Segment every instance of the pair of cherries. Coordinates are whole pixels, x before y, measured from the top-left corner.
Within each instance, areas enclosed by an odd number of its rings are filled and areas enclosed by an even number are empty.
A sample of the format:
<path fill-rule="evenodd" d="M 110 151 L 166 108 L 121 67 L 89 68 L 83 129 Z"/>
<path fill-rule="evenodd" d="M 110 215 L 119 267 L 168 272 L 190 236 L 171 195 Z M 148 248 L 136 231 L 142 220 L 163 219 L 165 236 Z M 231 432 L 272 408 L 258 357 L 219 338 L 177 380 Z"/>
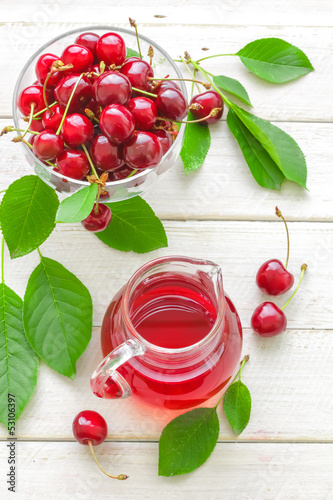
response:
<path fill-rule="evenodd" d="M 74 418 L 72 426 L 73 434 L 75 438 L 80 444 L 89 446 L 90 450 L 97 465 L 102 472 L 109 477 L 115 479 L 124 480 L 128 478 L 128 476 L 124 474 L 114 476 L 105 471 L 101 466 L 95 454 L 93 446 L 99 445 L 105 441 L 108 431 L 107 424 L 104 418 L 97 412 L 89 410 L 82 411 Z"/>
<path fill-rule="evenodd" d="M 265 262 L 259 269 L 256 276 L 256 282 L 259 288 L 265 293 L 272 296 L 278 296 L 283 294 L 290 290 L 294 283 L 294 276 L 287 269 L 289 258 L 289 233 L 287 224 L 280 210 L 276 206 L 276 215 L 282 219 L 286 228 L 287 242 L 287 253 L 286 266 L 279 259 L 272 259 Z M 287 324 L 287 317 L 283 311 L 295 295 L 302 281 L 307 265 L 303 264 L 301 267 L 301 276 L 298 284 L 294 292 L 285 304 L 280 308 L 270 301 L 266 301 L 260 304 L 255 310 L 251 318 L 251 325 L 253 330 L 262 337 L 272 337 L 278 335 L 286 330 Z"/>

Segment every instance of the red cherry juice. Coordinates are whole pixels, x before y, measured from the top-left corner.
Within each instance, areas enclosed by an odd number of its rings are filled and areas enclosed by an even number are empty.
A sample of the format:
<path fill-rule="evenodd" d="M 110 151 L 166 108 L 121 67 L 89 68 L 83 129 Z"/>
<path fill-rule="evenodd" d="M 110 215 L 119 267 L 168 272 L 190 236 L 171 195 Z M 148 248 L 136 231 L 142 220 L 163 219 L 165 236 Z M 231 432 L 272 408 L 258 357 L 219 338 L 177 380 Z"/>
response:
<path fill-rule="evenodd" d="M 123 375 L 130 385 L 134 394 L 149 403 L 173 409 L 186 408 L 199 405 L 218 392 L 229 382 L 239 363 L 242 341 L 241 324 L 231 300 L 224 296 L 218 300 L 207 283 L 198 283 L 186 275 L 169 274 L 157 275 L 145 280 L 137 287 L 129 304 L 129 316 L 133 326 L 144 341 L 162 348 L 162 352 L 157 354 L 149 352 L 149 347 L 144 355 L 133 358 L 119 368 L 118 372 Z M 121 307 L 123 288 L 111 303 L 105 315 L 102 327 L 102 348 L 104 356 L 130 337 L 121 316 L 125 313 Z M 224 317 L 212 338 L 202 348 L 194 346 L 206 337 L 215 325 L 219 309 L 225 307 Z M 114 395 L 115 388 L 110 384 L 110 396 Z M 188 348 L 186 353 L 178 353 L 177 349 Z"/>

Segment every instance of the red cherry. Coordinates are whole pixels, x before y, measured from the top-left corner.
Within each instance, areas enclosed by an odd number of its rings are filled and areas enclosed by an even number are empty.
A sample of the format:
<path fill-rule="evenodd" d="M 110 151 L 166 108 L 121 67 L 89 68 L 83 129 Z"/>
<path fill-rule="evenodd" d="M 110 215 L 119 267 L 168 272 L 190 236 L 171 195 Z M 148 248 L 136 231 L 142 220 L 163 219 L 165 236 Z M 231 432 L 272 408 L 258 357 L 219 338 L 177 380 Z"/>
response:
<path fill-rule="evenodd" d="M 92 111 L 97 118 L 99 118 L 101 113 L 101 108 L 99 104 L 96 101 L 92 99 L 83 109 L 80 114 L 84 114 L 85 113 L 85 109 L 88 109 Z"/>
<path fill-rule="evenodd" d="M 289 240 L 289 233 L 287 223 L 280 210 L 276 206 L 275 211 L 276 215 L 283 220 L 285 227 L 287 239 L 287 254 L 286 263 L 285 267 L 279 259 L 273 259 L 269 260 L 262 264 L 257 273 L 256 278 L 256 282 L 259 288 L 264 292 L 270 295 L 280 295 L 288 291 L 293 285 L 294 281 L 294 277 L 287 269 L 289 258 L 289 251 L 290 247 Z"/>
<path fill-rule="evenodd" d="M 162 156 L 162 147 L 157 137 L 153 133 L 139 131 L 134 133 L 133 137 L 124 145 L 123 152 L 123 157 L 126 164 L 131 168 L 141 170 L 148 168 L 152 168 L 157 166 L 161 160 Z"/>
<path fill-rule="evenodd" d="M 65 48 L 62 54 L 61 58 L 62 62 L 66 65 L 71 63 L 73 66 L 70 71 L 76 73 L 81 73 L 88 70 L 88 68 L 92 65 L 94 61 L 94 57 L 91 51 L 87 48 L 81 45 L 73 44 Z"/>
<path fill-rule="evenodd" d="M 152 85 L 148 78 L 154 76 L 154 72 L 151 66 L 147 62 L 142 60 L 138 58 L 128 58 L 120 70 L 120 72 L 128 78 L 131 84 L 131 86 L 145 91 L 150 91 Z"/>
<path fill-rule="evenodd" d="M 174 120 L 182 120 L 186 116 L 188 111 L 188 107 L 185 99 L 181 92 L 175 89 L 168 88 L 158 93 L 156 100 L 156 104 L 159 115 L 167 119 Z"/>
<path fill-rule="evenodd" d="M 169 150 L 173 143 L 172 135 L 165 130 L 161 129 L 156 129 L 158 130 L 153 130 L 152 133 L 157 137 L 161 144 L 163 152 L 164 156 L 168 150 Z"/>
<path fill-rule="evenodd" d="M 74 114 L 66 116 L 62 127 L 61 134 L 63 139 L 66 144 L 72 148 L 75 148 L 84 143 L 91 140 L 94 134 L 94 129 L 92 124 L 88 118 L 78 113 L 74 113 Z"/>
<path fill-rule="evenodd" d="M 118 72 L 112 71 L 108 71 L 101 74 L 95 81 L 93 85 L 93 89 L 94 99 L 103 107 L 104 107 L 110 104 L 119 104 L 126 105 L 130 100 L 132 91 L 129 79 L 125 76 Z"/>
<path fill-rule="evenodd" d="M 151 129 L 154 125 L 156 121 L 157 117 L 157 109 L 155 104 L 152 100 L 145 97 L 137 97 L 129 101 L 127 107 L 132 114 L 134 118 L 135 122 L 135 129 L 147 131 Z"/>
<path fill-rule="evenodd" d="M 19 96 L 17 102 L 18 107 L 22 114 L 26 116 L 30 115 L 31 109 L 32 104 L 34 104 L 34 113 L 38 112 L 45 108 L 45 106 L 42 87 L 38 85 L 31 85 L 23 90 Z"/>
<path fill-rule="evenodd" d="M 170 89 L 174 89 L 179 91 L 180 93 L 181 91 L 181 89 L 177 83 L 171 80 L 164 80 L 166 81 L 155 82 L 155 85 L 151 92 L 157 95 L 157 94 L 163 90 Z"/>
<path fill-rule="evenodd" d="M 100 63 L 96 63 L 89 67 L 88 71 L 87 72 L 91 74 L 89 77 L 90 82 L 93 84 L 101 74 Z M 97 76 L 92 74 L 90 73 L 97 73 Z"/>
<path fill-rule="evenodd" d="M 280 295 L 286 292 L 293 286 L 294 282 L 294 277 L 285 267 L 280 260 L 272 259 L 262 264 L 257 273 L 256 278 L 256 282 L 259 288 L 264 292 L 270 295 Z"/>
<path fill-rule="evenodd" d="M 71 103 L 69 109 L 70 112 L 78 111 L 84 106 L 92 99 L 92 87 L 87 77 L 83 76 L 80 80 L 72 98 Z M 72 74 L 63 78 L 56 86 L 54 91 L 55 97 L 61 106 L 66 107 L 68 101 L 71 95 L 75 85 L 80 75 L 78 74 Z"/>
<path fill-rule="evenodd" d="M 191 109 L 191 112 L 195 119 L 200 119 L 205 117 L 209 115 L 211 111 L 215 108 L 222 108 L 216 115 L 209 118 L 202 122 L 206 124 L 211 124 L 215 123 L 221 119 L 223 112 L 223 107 L 224 103 L 221 97 L 218 93 L 213 90 L 208 90 L 208 91 L 197 95 L 192 98 L 190 105 L 194 104 L 198 104 L 200 106 L 199 109 Z"/>
<path fill-rule="evenodd" d="M 120 66 L 124 63 L 126 56 L 126 48 L 125 43 L 122 37 L 115 33 L 110 32 L 105 34 L 100 37 L 96 45 L 96 53 L 97 57 L 100 61 L 104 61 L 105 64 L 109 66 L 115 64 L 116 66 Z"/>
<path fill-rule="evenodd" d="M 80 34 L 75 40 L 75 44 L 77 44 L 85 47 L 90 50 L 94 57 L 95 59 L 96 55 L 96 45 L 100 37 L 96 34 L 91 32 L 87 32 Z"/>
<path fill-rule="evenodd" d="M 41 85 L 43 85 L 49 72 L 50 72 L 52 64 L 60 59 L 59 57 L 53 54 L 47 53 L 41 55 L 36 64 L 35 70 L 37 78 Z M 54 72 L 47 82 L 47 87 L 54 87 L 59 81 L 63 76 L 61 72 Z"/>
<path fill-rule="evenodd" d="M 63 152 L 64 148 L 64 144 L 62 138 L 57 135 L 51 130 L 44 130 L 37 136 L 35 138 L 33 142 L 33 152 L 37 158 L 43 161 L 50 161 L 55 159 L 59 155 Z"/>
<path fill-rule="evenodd" d="M 119 146 L 112 145 L 109 141 L 106 136 L 102 135 L 98 135 L 93 138 L 90 148 L 90 153 L 95 166 L 104 171 L 110 172 L 119 168 L 124 164 L 124 160 L 122 158 L 121 151 Z"/>
<path fill-rule="evenodd" d="M 82 225 L 88 230 L 94 232 L 100 232 L 106 229 L 111 221 L 112 215 L 110 208 L 107 205 L 99 203 L 98 206 L 98 210 L 96 213 L 96 203 L 93 209 L 87 218 L 82 221 Z"/>
<path fill-rule="evenodd" d="M 87 158 L 84 152 L 78 149 L 66 149 L 62 154 L 57 157 L 56 162 L 60 173 L 68 177 L 79 180 L 83 179 L 88 174 L 90 170 L 90 166 Z"/>
<path fill-rule="evenodd" d="M 128 478 L 128 476 L 124 474 L 119 474 L 118 476 L 114 476 L 105 471 L 100 465 L 92 447 L 103 443 L 107 435 L 107 425 L 105 419 L 98 413 L 94 411 L 86 410 L 80 412 L 74 419 L 72 427 L 74 438 L 81 444 L 88 445 L 95 461 L 100 470 L 106 475 L 111 478 L 120 480 L 124 480 Z"/>
<path fill-rule="evenodd" d="M 117 181 L 122 180 L 126 178 L 132 173 L 133 173 L 133 169 L 129 167 L 126 165 L 124 165 L 124 166 L 117 170 L 110 173 L 109 178 L 110 181 Z"/>
<path fill-rule="evenodd" d="M 254 312 L 251 319 L 251 325 L 253 330 L 258 334 L 263 337 L 272 337 L 278 335 L 284 331 L 285 331 L 287 324 L 287 320 L 286 316 L 283 311 L 272 302 L 264 302 L 257 307 Z"/>
<path fill-rule="evenodd" d="M 57 104 L 57 105 L 51 107 L 50 110 L 51 111 L 47 110 L 43 113 L 42 118 L 42 122 L 45 129 L 50 129 L 54 131 L 55 132 L 57 131 L 60 125 L 62 118 L 64 114 L 64 108 Z"/>
<path fill-rule="evenodd" d="M 106 107 L 105 107 L 101 114 L 100 119 L 100 127 L 102 131 L 108 138 L 113 144 L 119 144 L 129 139 L 134 131 L 135 125 L 133 116 L 128 109 L 123 106 L 119 104 L 112 104 Z"/>
<path fill-rule="evenodd" d="M 80 412 L 74 419 L 72 428 L 74 437 L 81 444 L 88 445 L 90 440 L 93 446 L 101 444 L 107 436 L 107 425 L 105 419 L 98 413 L 94 411 L 86 410 Z"/>
<path fill-rule="evenodd" d="M 31 124 L 29 128 L 29 130 L 37 132 L 40 132 L 47 128 L 51 128 L 49 127 L 45 127 L 41 120 L 32 120 Z"/>

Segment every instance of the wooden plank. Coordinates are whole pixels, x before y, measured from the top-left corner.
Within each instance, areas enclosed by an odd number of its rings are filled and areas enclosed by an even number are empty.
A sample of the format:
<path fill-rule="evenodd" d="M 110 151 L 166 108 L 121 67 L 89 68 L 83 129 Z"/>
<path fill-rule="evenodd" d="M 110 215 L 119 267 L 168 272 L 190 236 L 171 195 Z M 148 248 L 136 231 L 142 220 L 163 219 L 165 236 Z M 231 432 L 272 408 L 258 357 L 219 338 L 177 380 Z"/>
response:
<path fill-rule="evenodd" d="M 252 396 L 252 416 L 248 426 L 238 439 L 242 441 L 259 441 L 272 440 L 278 442 L 289 440 L 297 441 L 333 440 L 332 404 L 333 398 L 333 386 L 328 383 L 332 374 L 331 349 L 333 331 L 290 330 L 276 339 L 261 339 L 246 328 L 244 332 L 243 355 L 250 353 L 250 359 L 243 372 L 243 380 L 250 389 Z M 93 395 L 89 387 L 89 378 L 101 359 L 99 328 L 94 328 L 92 341 L 78 363 L 77 377 L 74 382 L 60 375 L 41 363 L 36 391 L 17 423 L 16 436 L 21 439 L 73 439 L 71 425 L 76 414 L 83 409 L 93 409 L 100 412 L 106 419 L 109 424 L 109 438 L 117 440 L 158 440 L 163 427 L 180 412 L 149 406 L 133 398 L 122 400 L 101 400 Z M 235 440 L 234 436 L 220 406 L 218 412 L 220 420 L 220 440 Z M 1 425 L 0 438 L 7 439 L 6 430 Z M 205 404 L 212 407 L 219 397 L 215 398 Z"/>
<path fill-rule="evenodd" d="M 284 230 L 282 222 L 219 222 L 201 221 L 174 222 L 166 221 L 165 225 L 169 241 L 169 247 L 149 254 L 130 254 L 111 249 L 80 225 L 59 225 L 42 247 L 42 251 L 45 255 L 57 259 L 80 278 L 91 292 L 94 305 L 94 325 L 99 326 L 108 303 L 116 292 L 139 266 L 152 259 L 164 255 L 189 255 L 195 257 L 209 259 L 222 265 L 225 289 L 234 301 L 244 326 L 248 327 L 251 314 L 258 303 L 268 298 L 260 292 L 255 283 L 255 275 L 260 265 L 266 260 L 274 257 L 284 259 L 286 248 Z M 290 223 L 291 249 L 290 269 L 298 281 L 301 263 L 306 262 L 309 267 L 301 289 L 287 309 L 289 328 L 298 329 L 332 329 L 333 291 L 329 285 L 333 280 L 332 256 L 333 240 L 333 225 L 326 223 Z M 5 275 L 7 284 L 22 296 L 29 276 L 38 261 L 37 252 L 33 254 L 13 261 L 6 257 Z M 282 305 L 286 299 L 282 297 L 275 300 L 277 304 Z"/>
<path fill-rule="evenodd" d="M 110 19 L 114 23 L 125 23 L 129 15 L 141 24 L 191 24 L 199 26 L 206 25 L 254 25 L 263 26 L 272 24 L 286 26 L 332 26 L 332 17 L 328 15 L 332 10 L 332 3 L 328 0 L 320 0 L 314 5 L 311 0 L 299 0 L 291 2 L 286 0 L 282 0 L 278 3 L 273 3 L 268 10 L 266 0 L 254 0 L 250 3 L 245 0 L 230 0 L 223 2 L 216 0 L 203 3 L 199 0 L 184 0 L 180 3 L 176 0 L 172 0 L 165 4 L 157 5 L 141 0 L 135 1 L 127 1 L 124 6 L 105 0 L 100 0 L 98 10 L 93 5 L 85 2 L 84 8 L 78 9 L 77 5 L 67 0 L 57 0 L 53 2 L 42 0 L 33 0 L 28 5 L 22 0 L 18 0 L 14 10 L 10 0 L 3 0 L 1 21 L 7 22 L 30 21 L 34 23 L 59 21 L 65 23 L 72 19 L 87 23 L 100 23 L 105 19 Z"/>
<path fill-rule="evenodd" d="M 287 40 L 303 49 L 310 59 L 316 70 L 303 78 L 283 85 L 273 85 L 254 76 L 241 64 L 237 57 L 215 58 L 204 66 L 215 74 L 224 74 L 239 79 L 247 89 L 255 107 L 254 112 L 264 118 L 271 120 L 286 121 L 327 122 L 332 120 L 333 110 L 330 81 L 333 75 L 333 62 L 331 56 L 333 45 L 332 29 L 313 27 L 245 26 L 241 28 L 215 25 L 200 29 L 200 36 L 198 36 L 198 27 L 193 25 L 182 25 L 178 24 L 174 26 L 142 25 L 141 32 L 154 40 L 168 51 L 175 58 L 185 50 L 189 51 L 193 58 L 197 58 L 222 52 L 235 52 L 252 40 L 263 37 L 279 37 Z M 86 26 L 88 23 L 63 23 L 43 22 L 35 24 L 8 23 L 0 25 L 0 38 L 7 41 L 0 46 L 0 57 L 4 67 L 9 68 L 0 83 L 1 116 L 11 115 L 11 102 L 13 89 L 20 70 L 28 59 L 40 46 L 61 33 L 80 26 Z M 211 50 L 202 52 L 203 47 Z M 128 26 L 123 23 L 118 26 Z M 11 63 L 15 59 L 15 66 Z M 66 20 L 68 16 L 66 8 Z"/>
<path fill-rule="evenodd" d="M 159 217 L 165 219 L 203 219 L 223 220 L 227 219 L 250 220 L 276 220 L 273 209 L 277 204 L 289 220 L 333 221 L 332 199 L 333 171 L 332 167 L 330 145 L 333 141 L 333 124 L 277 123 L 281 128 L 294 137 L 306 155 L 308 167 L 308 191 L 291 182 L 285 182 L 280 192 L 261 188 L 254 180 L 236 142 L 224 122 L 211 127 L 212 145 L 203 167 L 197 172 L 188 176 L 184 175 L 182 163 L 180 159 L 156 187 L 144 195 Z M 0 160 L 1 177 L 0 182 L 0 190 L 5 189 L 16 177 L 33 173 L 25 158 L 21 145 L 11 143 L 12 134 L 1 138 L 2 154 Z M 3 118 L 0 122 L 0 130 L 12 122 Z"/>
<path fill-rule="evenodd" d="M 96 451 L 104 467 L 116 474 L 125 473 L 130 477 L 125 481 L 116 481 L 106 477 L 96 467 L 88 449 L 76 443 L 26 442 L 18 442 L 17 446 L 18 460 L 17 492 L 20 498 L 27 500 L 38 498 L 63 499 L 90 499 L 97 495 L 101 498 L 136 500 L 154 500 L 160 496 L 163 490 L 163 497 L 172 500 L 186 500 L 190 498 L 194 500 L 233 500 L 237 498 L 244 500 L 296 500 L 303 498 L 310 500 L 331 500 L 333 496 L 331 471 L 333 464 L 333 444 L 252 444 L 218 443 L 213 454 L 203 466 L 190 474 L 171 478 L 157 477 L 158 447 L 156 443 L 103 443 Z M 6 465 L 7 450 L 3 443 L 0 449 L 0 472 L 3 483 L 2 488 L 5 492 L 5 479 L 8 469 Z M 10 492 L 6 498 L 10 499 Z"/>

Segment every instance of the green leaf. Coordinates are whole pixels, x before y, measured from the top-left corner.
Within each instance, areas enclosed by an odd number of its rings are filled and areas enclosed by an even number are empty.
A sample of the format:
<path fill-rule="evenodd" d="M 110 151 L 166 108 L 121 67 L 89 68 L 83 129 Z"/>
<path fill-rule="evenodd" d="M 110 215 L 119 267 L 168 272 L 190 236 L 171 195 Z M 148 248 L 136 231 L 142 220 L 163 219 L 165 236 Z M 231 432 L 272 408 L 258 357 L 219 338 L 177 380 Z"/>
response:
<path fill-rule="evenodd" d="M 88 217 L 93 208 L 96 198 L 98 190 L 98 185 L 95 183 L 83 188 L 78 191 L 72 195 L 63 200 L 60 204 L 58 210 L 56 218 L 56 222 L 71 223 L 80 222 Z"/>
<path fill-rule="evenodd" d="M 171 476 L 189 473 L 203 464 L 211 454 L 216 445 L 219 433 L 219 422 L 215 407 L 213 408 L 198 408 L 187 412 L 173 419 L 163 430 L 159 442 L 159 470 L 158 474 L 161 476 Z"/>
<path fill-rule="evenodd" d="M 180 155 L 183 162 L 186 175 L 195 171 L 202 166 L 210 147 L 211 141 L 209 126 L 198 123 L 194 123 L 186 125 L 183 146 Z M 194 119 L 193 115 L 189 111 L 187 120 L 192 120 Z"/>
<path fill-rule="evenodd" d="M 23 317 L 26 336 L 32 348 L 49 366 L 60 373 L 74 379 L 76 372 L 76 362 L 87 346 L 91 337 L 92 327 L 92 301 L 88 290 L 76 276 L 59 263 L 51 259 L 41 256 L 41 262 L 33 271 L 29 279 L 24 298 L 24 312 Z"/>
<path fill-rule="evenodd" d="M 21 298 L 12 290 L 3 283 L 0 286 L 0 420 L 6 427 L 8 426 L 9 400 L 9 394 L 15 398 L 14 406 L 15 420 L 19 417 L 34 391 L 37 379 L 38 362 L 38 358 L 29 345 L 25 336 L 22 316 L 23 312 L 23 303 Z"/>
<path fill-rule="evenodd" d="M 243 153 L 245 159 L 254 178 L 260 186 L 272 189 L 280 189 L 282 182 L 285 178 L 282 172 L 266 151 L 261 144 L 231 109 L 230 108 L 227 117 L 227 123 L 230 129 L 237 141 Z"/>
<path fill-rule="evenodd" d="M 108 204 L 112 212 L 112 218 L 108 227 L 104 231 L 94 234 L 102 241 L 110 247 L 123 251 L 133 251 L 139 253 L 146 253 L 168 245 L 166 233 L 160 220 L 154 213 L 151 207 L 141 197 L 137 196 L 130 199 L 119 202 Z"/>
<path fill-rule="evenodd" d="M 244 65 L 253 73 L 259 77 L 273 83 L 284 83 L 298 78 L 314 70 L 308 58 L 302 50 L 283 40 L 278 38 L 262 38 L 254 41 L 248 44 L 239 51 L 237 53 Z"/>
<path fill-rule="evenodd" d="M 306 188 L 307 171 L 305 158 L 303 152 L 292 137 L 268 121 L 258 117 L 244 110 L 233 103 L 230 103 L 230 107 L 238 117 L 265 149 L 269 155 L 277 165 L 287 179 L 295 182 Z"/>
<path fill-rule="evenodd" d="M 59 201 L 55 191 L 41 180 L 38 176 L 31 175 L 25 176 L 13 182 L 8 188 L 3 198 L 0 210 L 2 231 L 12 258 L 20 257 L 33 251 L 45 241 L 54 229 L 55 225 L 55 217 L 59 205 Z"/>
<path fill-rule="evenodd" d="M 246 427 L 249 421 L 251 412 L 251 396 L 249 391 L 245 384 L 243 384 L 240 380 L 230 385 L 224 396 L 223 403 L 223 408 L 226 416 L 232 428 L 233 432 L 237 435 L 241 434 Z"/>
<path fill-rule="evenodd" d="M 138 57 L 140 57 L 140 54 L 135 50 L 127 47 L 126 50 L 126 58 L 133 57 L 133 56 Z"/>
<path fill-rule="evenodd" d="M 241 83 L 237 80 L 233 78 L 228 77 L 221 75 L 215 76 L 213 78 L 214 83 L 220 88 L 230 93 L 241 100 L 246 104 L 252 107 L 249 96 L 246 90 Z"/>

